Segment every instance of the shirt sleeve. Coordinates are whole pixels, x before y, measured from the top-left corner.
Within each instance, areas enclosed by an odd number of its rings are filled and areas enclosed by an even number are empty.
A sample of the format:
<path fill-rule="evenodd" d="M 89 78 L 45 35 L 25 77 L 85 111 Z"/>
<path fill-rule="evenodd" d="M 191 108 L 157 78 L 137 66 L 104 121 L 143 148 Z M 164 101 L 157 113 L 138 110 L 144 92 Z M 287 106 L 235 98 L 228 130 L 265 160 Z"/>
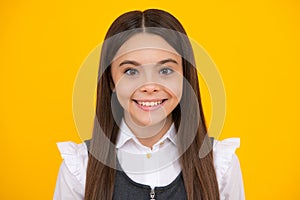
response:
<path fill-rule="evenodd" d="M 214 159 L 217 177 L 219 185 L 220 197 L 221 200 L 243 200 L 245 199 L 243 179 L 242 176 L 239 160 L 235 152 L 236 148 L 238 148 L 240 144 L 239 138 L 231 138 L 221 141 L 217 141 L 214 145 Z"/>
<path fill-rule="evenodd" d="M 243 200 L 245 199 L 243 181 L 238 158 L 234 153 L 232 160 L 232 162 L 225 175 L 223 180 L 222 187 L 220 192 L 222 199 L 227 200 Z"/>
<path fill-rule="evenodd" d="M 74 175 L 69 171 L 67 167 L 65 162 L 63 161 L 60 167 L 56 184 L 53 200 L 83 200 L 84 198 L 84 192 L 82 189 L 81 185 Z"/>
<path fill-rule="evenodd" d="M 63 159 L 64 159 L 60 167 L 56 183 L 53 199 L 56 200 L 84 200 L 85 184 L 85 175 L 87 163 L 88 154 L 87 149 L 84 143 L 80 144 L 76 144 L 72 142 L 62 142 L 57 144 L 60 152 Z"/>

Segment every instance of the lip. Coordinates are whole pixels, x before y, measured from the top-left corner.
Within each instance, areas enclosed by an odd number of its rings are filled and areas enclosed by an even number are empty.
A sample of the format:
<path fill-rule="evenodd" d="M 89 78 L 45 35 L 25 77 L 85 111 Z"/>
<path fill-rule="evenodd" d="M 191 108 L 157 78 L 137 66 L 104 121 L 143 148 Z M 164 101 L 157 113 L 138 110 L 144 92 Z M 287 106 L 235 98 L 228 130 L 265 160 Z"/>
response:
<path fill-rule="evenodd" d="M 151 111 L 156 110 L 164 106 L 165 102 L 169 99 L 145 99 L 141 100 L 133 99 L 133 101 L 137 107 L 145 111 Z M 162 103 L 158 105 L 154 106 L 144 106 L 139 104 L 138 101 L 145 102 L 153 102 L 162 101 Z"/>

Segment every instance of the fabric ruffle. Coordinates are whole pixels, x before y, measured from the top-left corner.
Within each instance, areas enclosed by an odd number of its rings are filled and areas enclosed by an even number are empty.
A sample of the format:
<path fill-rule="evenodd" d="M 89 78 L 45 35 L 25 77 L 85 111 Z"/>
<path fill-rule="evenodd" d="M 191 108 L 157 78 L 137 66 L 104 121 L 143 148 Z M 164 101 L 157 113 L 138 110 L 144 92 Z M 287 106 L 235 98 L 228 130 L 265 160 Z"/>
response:
<path fill-rule="evenodd" d="M 78 180 L 82 185 L 85 185 L 85 178 L 86 170 L 88 159 L 88 153 L 87 148 L 85 143 L 75 144 L 77 143 L 72 142 L 68 141 L 70 142 L 59 142 L 58 141 L 57 146 L 60 152 L 62 158 L 63 158 L 66 165 L 68 169 Z"/>
<path fill-rule="evenodd" d="M 240 139 L 238 138 L 229 138 L 221 141 L 215 140 L 214 141 L 213 151 L 214 159 L 214 164 L 217 178 L 219 186 L 219 189 L 221 189 L 222 184 L 224 180 L 223 180 L 226 173 L 231 165 L 232 165 L 233 157 L 237 148 L 239 148 L 240 144 Z"/>

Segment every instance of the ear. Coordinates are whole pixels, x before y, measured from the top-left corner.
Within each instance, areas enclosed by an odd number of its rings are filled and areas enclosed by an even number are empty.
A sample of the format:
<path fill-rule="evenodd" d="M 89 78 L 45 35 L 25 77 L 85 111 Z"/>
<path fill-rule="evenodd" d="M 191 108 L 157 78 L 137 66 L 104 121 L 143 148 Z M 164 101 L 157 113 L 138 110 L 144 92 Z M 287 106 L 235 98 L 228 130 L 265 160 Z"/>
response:
<path fill-rule="evenodd" d="M 115 92 L 115 85 L 112 78 L 111 74 L 109 74 L 109 83 L 110 89 L 113 91 L 111 92 Z"/>
<path fill-rule="evenodd" d="M 110 84 L 110 90 L 111 88 L 112 92 L 115 92 L 115 86 L 113 82 L 114 81 L 110 81 L 109 86 Z"/>

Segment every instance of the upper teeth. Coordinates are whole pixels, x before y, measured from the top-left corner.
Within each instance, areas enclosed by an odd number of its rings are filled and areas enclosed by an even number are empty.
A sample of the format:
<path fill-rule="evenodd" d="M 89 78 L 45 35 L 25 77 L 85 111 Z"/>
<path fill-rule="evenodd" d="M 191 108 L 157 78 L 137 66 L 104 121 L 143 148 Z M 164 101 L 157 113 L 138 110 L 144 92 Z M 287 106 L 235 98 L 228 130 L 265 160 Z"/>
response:
<path fill-rule="evenodd" d="M 144 102 L 138 101 L 138 105 L 139 104 L 143 106 L 154 106 L 158 105 L 162 103 L 162 101 L 148 102 Z"/>

